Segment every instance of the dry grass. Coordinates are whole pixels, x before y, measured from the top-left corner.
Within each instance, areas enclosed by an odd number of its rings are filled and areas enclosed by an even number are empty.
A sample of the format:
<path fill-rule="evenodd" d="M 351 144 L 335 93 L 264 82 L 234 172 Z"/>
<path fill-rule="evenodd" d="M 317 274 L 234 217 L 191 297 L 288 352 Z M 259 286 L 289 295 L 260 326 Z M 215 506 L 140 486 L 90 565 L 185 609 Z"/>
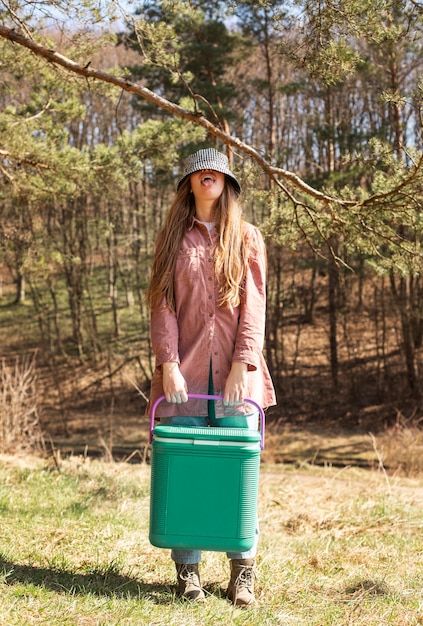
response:
<path fill-rule="evenodd" d="M 42 445 L 42 437 L 39 419 L 37 379 L 36 358 L 35 354 L 18 356 L 12 360 L 4 358 L 0 359 L 0 452 L 5 453 L 20 452 L 24 450 L 35 451 L 40 449 Z"/>
<path fill-rule="evenodd" d="M 377 437 L 378 447 L 381 461 L 385 466 L 389 467 L 390 471 L 400 472 L 404 475 L 409 476 L 423 474 L 423 418 L 418 418 L 413 415 L 407 419 L 401 412 L 398 412 L 396 422 L 392 427 L 387 429 Z"/>
<path fill-rule="evenodd" d="M 342 467 L 353 466 L 371 469 L 378 468 L 390 474 L 412 477 L 423 475 L 423 418 L 406 418 L 399 412 L 395 424 L 374 434 L 370 431 L 366 433 L 344 431 L 339 428 L 334 429 L 323 425 L 304 424 L 300 427 L 286 423 L 272 425 L 267 428 L 265 449 L 261 457 L 268 463 L 292 463 L 298 466 L 303 464 Z"/>
<path fill-rule="evenodd" d="M 149 466 L 99 462 L 78 457 L 63 461 L 59 472 L 40 459 L 2 458 L 0 464 L 0 506 L 3 522 L 0 528 L 0 623 L 8 626 L 41 623 L 51 626 L 130 626 L 168 624 L 175 626 L 235 625 L 256 626 L 416 626 L 423 625 L 423 566 L 422 555 L 423 481 L 355 468 L 320 468 L 305 464 L 301 467 L 264 464 L 261 469 L 259 510 L 261 534 L 257 566 L 257 608 L 245 610 L 234 609 L 223 596 L 229 575 L 226 555 L 215 552 L 205 552 L 200 566 L 207 597 L 205 604 L 188 604 L 175 597 L 175 572 L 167 551 L 152 547 L 148 540 Z"/>

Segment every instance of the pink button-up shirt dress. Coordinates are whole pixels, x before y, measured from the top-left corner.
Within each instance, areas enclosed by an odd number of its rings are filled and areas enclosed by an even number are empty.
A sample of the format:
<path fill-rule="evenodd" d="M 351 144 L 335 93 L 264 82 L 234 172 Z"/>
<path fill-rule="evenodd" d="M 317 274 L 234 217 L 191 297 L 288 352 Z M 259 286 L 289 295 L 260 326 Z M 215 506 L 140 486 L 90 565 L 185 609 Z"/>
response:
<path fill-rule="evenodd" d="M 194 219 L 191 227 L 184 236 L 177 261 L 174 282 L 176 313 L 171 312 L 165 303 L 151 311 L 151 339 L 156 361 L 147 411 L 148 416 L 155 400 L 163 394 L 162 377 L 162 364 L 166 362 L 178 362 L 188 386 L 188 393 L 207 394 L 209 389 L 209 374 L 212 367 L 214 395 L 223 395 L 226 381 L 233 361 L 248 363 L 248 397 L 264 408 L 274 405 L 276 401 L 274 387 L 262 353 L 264 341 L 266 296 L 266 257 L 263 239 L 258 228 L 246 222 L 242 222 L 247 238 L 252 244 L 241 302 L 238 307 L 218 306 L 219 293 L 214 271 L 213 255 L 218 235 L 215 228 L 210 232 L 205 225 Z M 207 416 L 207 401 L 191 399 L 187 403 L 173 404 L 164 401 L 157 406 L 156 417 L 186 415 Z M 223 402 L 216 402 L 216 417 L 221 417 L 251 412 L 251 405 L 244 404 L 237 408 L 223 406 Z"/>

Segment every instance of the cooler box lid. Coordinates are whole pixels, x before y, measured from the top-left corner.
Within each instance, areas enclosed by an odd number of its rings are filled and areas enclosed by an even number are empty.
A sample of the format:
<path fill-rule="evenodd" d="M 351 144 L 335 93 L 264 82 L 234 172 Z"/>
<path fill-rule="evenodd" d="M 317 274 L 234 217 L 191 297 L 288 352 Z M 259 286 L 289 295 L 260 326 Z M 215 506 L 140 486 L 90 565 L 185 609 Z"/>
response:
<path fill-rule="evenodd" d="M 181 442 L 194 444 L 198 442 L 203 442 L 212 445 L 230 445 L 235 442 L 239 445 L 254 443 L 261 441 L 261 434 L 259 431 L 240 428 L 208 427 L 188 427 L 172 425 L 156 425 L 153 431 L 153 440 L 170 440 Z"/>

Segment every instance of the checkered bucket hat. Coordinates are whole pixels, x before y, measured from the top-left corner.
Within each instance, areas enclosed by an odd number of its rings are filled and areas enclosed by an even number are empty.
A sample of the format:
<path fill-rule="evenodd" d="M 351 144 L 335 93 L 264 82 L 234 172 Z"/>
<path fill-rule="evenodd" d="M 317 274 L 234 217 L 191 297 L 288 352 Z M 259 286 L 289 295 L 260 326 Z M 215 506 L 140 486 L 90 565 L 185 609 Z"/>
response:
<path fill-rule="evenodd" d="M 235 176 L 229 168 L 229 163 L 226 155 L 212 148 L 208 148 L 197 151 L 193 154 L 188 156 L 185 161 L 183 175 L 178 182 L 177 187 L 178 189 L 185 179 L 191 174 L 197 171 L 208 169 L 220 172 L 225 174 L 237 193 L 241 193 L 241 187 Z"/>

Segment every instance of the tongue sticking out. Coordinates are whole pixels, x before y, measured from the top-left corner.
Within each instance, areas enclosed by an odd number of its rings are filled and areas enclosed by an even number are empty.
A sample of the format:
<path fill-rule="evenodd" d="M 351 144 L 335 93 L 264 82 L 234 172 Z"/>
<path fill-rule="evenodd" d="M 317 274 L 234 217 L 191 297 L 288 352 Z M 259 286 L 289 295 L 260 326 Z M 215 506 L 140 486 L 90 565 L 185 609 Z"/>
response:
<path fill-rule="evenodd" d="M 207 176 L 203 178 L 202 181 L 201 180 L 203 186 L 208 187 L 212 186 L 214 182 L 214 179 L 211 177 L 207 177 Z"/>

